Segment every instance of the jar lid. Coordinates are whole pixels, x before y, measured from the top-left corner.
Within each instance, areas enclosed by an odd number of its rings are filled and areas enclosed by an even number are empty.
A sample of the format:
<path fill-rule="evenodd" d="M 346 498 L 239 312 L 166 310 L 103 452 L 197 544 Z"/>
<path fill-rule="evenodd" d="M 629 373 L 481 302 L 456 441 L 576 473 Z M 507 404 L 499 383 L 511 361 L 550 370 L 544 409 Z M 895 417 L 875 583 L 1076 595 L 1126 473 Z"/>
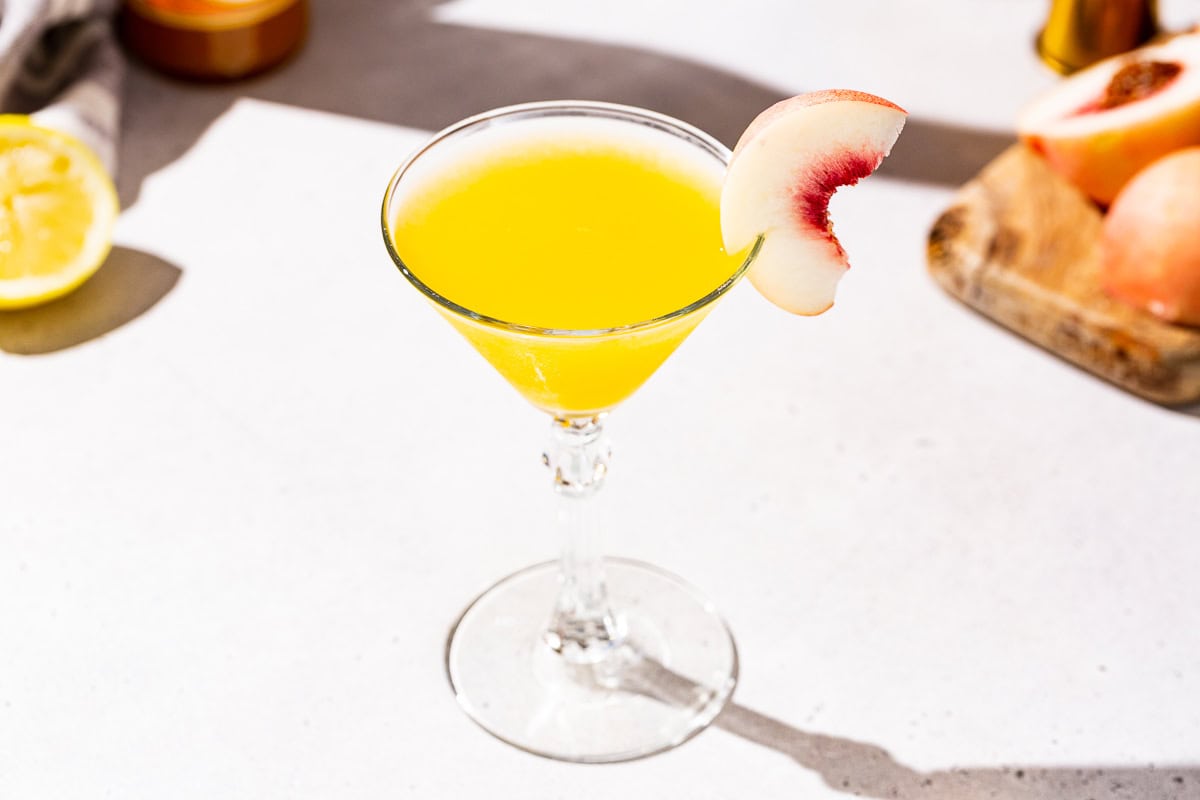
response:
<path fill-rule="evenodd" d="M 126 0 L 126 4 L 132 12 L 166 26 L 195 30 L 225 30 L 252 26 L 278 14 L 299 2 L 299 0 Z"/>

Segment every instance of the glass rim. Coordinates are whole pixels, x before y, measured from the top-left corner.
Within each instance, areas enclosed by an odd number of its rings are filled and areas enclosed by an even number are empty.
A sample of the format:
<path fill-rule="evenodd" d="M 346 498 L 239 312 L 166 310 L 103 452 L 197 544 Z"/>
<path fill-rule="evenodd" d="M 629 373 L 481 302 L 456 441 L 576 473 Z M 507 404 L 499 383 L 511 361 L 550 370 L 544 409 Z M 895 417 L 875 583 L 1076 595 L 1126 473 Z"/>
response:
<path fill-rule="evenodd" d="M 483 128 L 502 120 L 547 117 L 599 117 L 630 122 L 647 126 L 692 143 L 727 165 L 731 154 L 727 147 L 701 129 L 665 114 L 634 106 L 598 101 L 574 100 L 555 100 L 524 103 L 500 107 L 471 116 L 438 131 L 404 159 L 388 183 L 381 209 L 381 225 L 385 245 L 394 264 L 410 283 L 438 306 L 474 322 L 516 333 L 553 337 L 593 337 L 629 332 L 658 325 L 690 314 L 712 304 L 730 290 L 748 270 L 762 246 L 763 238 L 759 236 L 735 271 L 720 284 L 708 293 L 682 307 L 653 318 L 614 327 L 583 329 L 547 328 L 511 322 L 474 311 L 433 290 L 418 277 L 398 253 L 391 236 L 389 212 L 392 200 L 404 175 L 422 156 L 444 141 L 470 130 Z"/>

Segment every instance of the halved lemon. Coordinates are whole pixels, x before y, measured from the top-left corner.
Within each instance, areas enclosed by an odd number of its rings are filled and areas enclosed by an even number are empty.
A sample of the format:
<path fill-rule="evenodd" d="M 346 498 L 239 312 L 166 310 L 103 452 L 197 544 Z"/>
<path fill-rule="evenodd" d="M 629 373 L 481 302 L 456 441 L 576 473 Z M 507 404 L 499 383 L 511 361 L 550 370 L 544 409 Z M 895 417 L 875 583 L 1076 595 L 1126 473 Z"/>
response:
<path fill-rule="evenodd" d="M 112 180 L 92 150 L 73 136 L 37 125 L 24 115 L 0 115 L 0 309 L 22 308 L 52 300 L 78 287 L 102 265 L 111 247 L 113 228 L 120 208 Z"/>

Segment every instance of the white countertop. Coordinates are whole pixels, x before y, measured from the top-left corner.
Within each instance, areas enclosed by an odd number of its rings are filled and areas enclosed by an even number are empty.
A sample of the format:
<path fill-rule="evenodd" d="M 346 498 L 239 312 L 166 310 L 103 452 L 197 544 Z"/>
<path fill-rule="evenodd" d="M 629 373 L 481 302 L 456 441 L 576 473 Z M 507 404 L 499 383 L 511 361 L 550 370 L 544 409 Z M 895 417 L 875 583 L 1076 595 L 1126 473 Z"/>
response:
<path fill-rule="evenodd" d="M 707 2 L 316 1 L 312 39 L 298 60 L 262 78 L 228 87 L 179 85 L 132 67 L 127 90 L 117 249 L 99 275 L 72 297 L 0 319 L 0 799 L 119 798 L 844 798 L 1200 798 L 1200 417 L 1141 402 L 1017 338 L 946 297 L 924 273 L 924 237 L 957 186 L 1007 143 L 1016 109 L 1054 79 L 1030 49 L 1047 4 L 1028 0 L 827 3 Z M 833 220 L 854 264 L 833 311 L 817 319 L 790 318 L 741 285 L 608 425 L 618 448 L 606 494 L 610 552 L 654 562 L 701 586 L 728 618 L 741 652 L 741 683 L 718 726 L 670 753 L 626 764 L 587 768 L 532 757 L 493 740 L 457 709 L 443 671 L 444 636 L 465 603 L 494 580 L 557 551 L 545 516 L 550 490 L 538 457 L 546 425 L 395 272 L 379 240 L 378 209 L 390 172 L 433 128 L 506 102 L 573 96 L 633 103 L 677 115 L 731 141 L 758 109 L 789 93 L 846 85 L 888 96 L 913 115 L 885 171 L 834 199 Z M 1169 22 L 1198 9 L 1179 2 Z"/>

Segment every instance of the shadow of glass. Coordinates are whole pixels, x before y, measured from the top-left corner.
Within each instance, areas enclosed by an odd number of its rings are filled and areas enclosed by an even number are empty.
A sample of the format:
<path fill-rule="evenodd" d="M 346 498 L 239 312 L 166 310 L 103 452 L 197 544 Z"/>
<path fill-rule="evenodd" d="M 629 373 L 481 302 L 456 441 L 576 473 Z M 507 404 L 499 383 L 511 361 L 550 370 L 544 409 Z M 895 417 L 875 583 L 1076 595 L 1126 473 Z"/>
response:
<path fill-rule="evenodd" d="M 890 800 L 1126 800 L 1200 800 L 1200 765 L 1129 767 L 1089 766 L 1027 766 L 969 767 L 928 772 L 917 771 L 896 761 L 886 750 L 874 744 L 803 731 L 778 720 L 730 702 L 716 719 L 713 726 L 789 757 L 799 765 L 818 774 L 829 787 L 849 795 Z M 672 705 L 688 707 L 707 697 L 711 690 L 676 673 L 632 649 L 620 678 L 620 688 Z"/>
<path fill-rule="evenodd" d="M 119 188 L 125 207 L 135 202 L 143 178 L 185 154 L 204 130 L 238 98 L 248 97 L 432 131 L 489 108 L 526 101 L 563 98 L 603 100 L 651 108 L 697 125 L 730 146 L 759 111 L 793 92 L 756 82 L 702 62 L 630 47 L 505 30 L 480 29 L 433 19 L 438 0 L 362 0 L 348 13 L 340 0 L 312 0 L 313 23 L 309 41 L 296 57 L 279 70 L 233 85 L 187 87 L 133 64 L 128 78 Z M 885 174 L 904 180 L 957 186 L 973 175 L 1012 140 L 1006 134 L 910 118 L 906 132 L 885 166 Z"/>
<path fill-rule="evenodd" d="M 1200 767 L 1159 765 L 1136 768 L 1093 766 L 1065 767 L 1027 766 L 977 767 L 921 772 L 900 764 L 884 749 L 872 744 L 802 731 L 777 720 L 731 703 L 714 723 L 719 728 L 788 756 L 801 766 L 817 773 L 831 788 L 856 796 L 894 800 L 1097 800 L 1125 798 L 1132 800 L 1200 800 Z"/>
<path fill-rule="evenodd" d="M 99 337 L 125 324 L 151 308 L 175 286 L 182 274 L 179 268 L 154 255 L 125 247 L 114 247 L 103 266 L 82 286 L 64 297 L 41 306 L 13 311 L 0 312 L 0 350 L 19 355 L 37 355 L 60 351 Z"/>

